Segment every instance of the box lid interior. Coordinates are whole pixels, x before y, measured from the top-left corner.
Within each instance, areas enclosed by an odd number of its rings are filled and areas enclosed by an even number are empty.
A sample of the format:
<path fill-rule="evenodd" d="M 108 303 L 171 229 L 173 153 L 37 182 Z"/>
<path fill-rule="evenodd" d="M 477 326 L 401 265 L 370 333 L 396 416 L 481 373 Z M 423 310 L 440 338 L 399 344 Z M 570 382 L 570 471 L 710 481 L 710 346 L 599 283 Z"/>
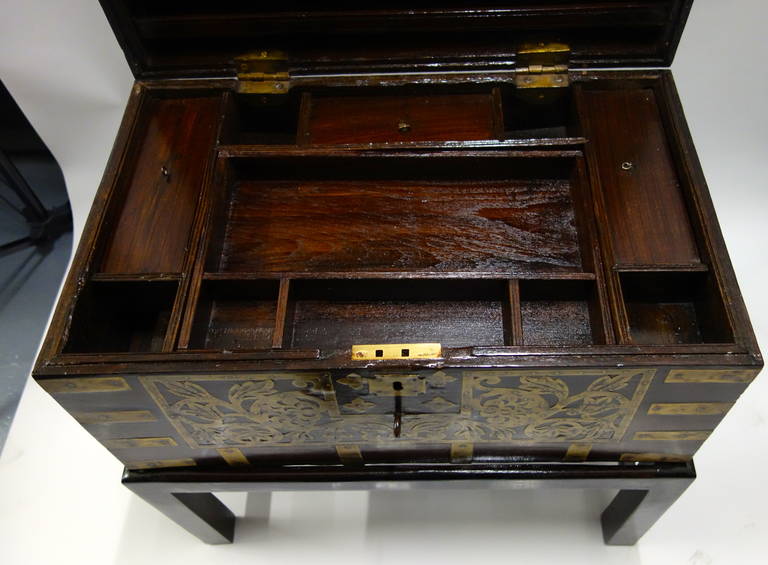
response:
<path fill-rule="evenodd" d="M 373 0 L 363 3 L 282 1 L 275 5 L 251 0 L 100 0 L 136 78 L 213 77 L 235 75 L 235 56 L 261 50 L 279 50 L 287 54 L 291 73 L 300 74 L 497 70 L 514 69 L 515 51 L 521 43 L 532 41 L 558 41 L 571 46 L 571 68 L 654 67 L 670 65 L 693 0 L 592 1 L 582 2 L 563 0 L 460 2 L 462 1 L 380 2 Z"/>

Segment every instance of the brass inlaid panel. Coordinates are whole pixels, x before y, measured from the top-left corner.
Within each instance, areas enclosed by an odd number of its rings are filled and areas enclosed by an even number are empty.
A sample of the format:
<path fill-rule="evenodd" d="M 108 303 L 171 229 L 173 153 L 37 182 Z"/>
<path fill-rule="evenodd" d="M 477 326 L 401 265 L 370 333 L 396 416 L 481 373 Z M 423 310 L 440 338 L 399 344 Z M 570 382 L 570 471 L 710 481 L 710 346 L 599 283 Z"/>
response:
<path fill-rule="evenodd" d="M 585 461 L 590 453 L 592 446 L 591 444 L 573 444 L 569 446 L 569 447 L 563 459 L 565 461 Z"/>
<path fill-rule="evenodd" d="M 687 415 L 696 416 L 719 415 L 725 414 L 734 404 L 730 402 L 701 402 L 699 403 L 656 403 L 651 405 L 648 410 L 648 415 Z"/>
<path fill-rule="evenodd" d="M 473 443 L 469 442 L 452 442 L 450 452 L 451 462 L 456 463 L 468 463 L 472 462 L 474 449 Z"/>
<path fill-rule="evenodd" d="M 217 451 L 221 457 L 225 460 L 228 465 L 233 466 L 246 466 L 251 464 L 240 449 L 236 448 L 219 448 Z"/>
<path fill-rule="evenodd" d="M 637 440 L 662 441 L 704 441 L 711 433 L 711 431 L 699 431 L 696 430 L 692 431 L 640 431 L 635 433 L 632 439 Z"/>
<path fill-rule="evenodd" d="M 337 453 L 341 462 L 346 465 L 358 465 L 363 464 L 363 458 L 359 446 L 355 445 L 337 445 L 336 448 Z"/>
<path fill-rule="evenodd" d="M 667 383 L 750 383 L 760 370 L 757 369 L 672 369 L 664 381 Z"/>
<path fill-rule="evenodd" d="M 146 437 L 144 438 L 130 438 L 112 439 L 104 440 L 103 443 L 107 448 L 114 449 L 145 448 L 170 447 L 176 447 L 178 444 L 172 437 Z"/>
<path fill-rule="evenodd" d="M 341 413 L 337 405 L 330 373 L 265 373 L 250 375 L 153 375 L 140 378 L 150 395 L 187 443 L 193 448 L 310 445 L 336 446 L 340 444 L 425 443 L 463 442 L 528 444 L 546 442 L 617 442 L 623 437 L 649 386 L 655 369 L 540 370 L 511 369 L 500 371 L 457 371 L 452 376 L 443 371 L 424 371 L 427 382 L 433 377 L 443 384 L 462 377 L 461 404 L 451 413 L 403 414 L 400 438 L 393 435 L 393 414 L 369 413 L 362 401 L 354 413 Z M 350 374 L 343 386 L 356 385 L 359 375 Z"/>
<path fill-rule="evenodd" d="M 42 380 L 38 382 L 43 389 L 50 394 L 73 393 L 110 392 L 127 391 L 131 389 L 127 381 L 121 377 L 85 377 L 81 378 L 71 378 Z"/>
<path fill-rule="evenodd" d="M 157 420 L 155 416 L 149 410 L 133 410 L 131 411 L 114 411 L 92 412 L 74 412 L 72 414 L 79 423 L 84 424 L 119 423 L 132 423 L 153 422 Z"/>

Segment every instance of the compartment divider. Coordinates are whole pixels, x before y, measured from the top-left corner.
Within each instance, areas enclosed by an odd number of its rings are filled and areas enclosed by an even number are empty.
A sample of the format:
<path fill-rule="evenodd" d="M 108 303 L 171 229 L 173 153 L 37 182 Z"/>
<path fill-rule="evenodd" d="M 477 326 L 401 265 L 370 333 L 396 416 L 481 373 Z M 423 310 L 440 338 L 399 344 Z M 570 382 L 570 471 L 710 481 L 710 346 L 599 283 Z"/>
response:
<path fill-rule="evenodd" d="M 272 343 L 272 349 L 278 349 L 282 348 L 286 345 L 290 346 L 290 335 L 285 334 L 292 332 L 292 328 L 288 322 L 293 316 L 293 312 L 295 305 L 290 296 L 290 291 L 291 281 L 287 278 L 281 278 L 280 281 Z"/>
<path fill-rule="evenodd" d="M 595 269 L 601 273 L 604 284 L 597 284 L 604 321 L 608 317 L 609 323 L 605 325 L 606 343 L 631 344 L 626 310 L 624 305 L 620 282 L 617 274 L 610 267 L 613 263 L 614 253 L 610 234 L 608 230 L 609 225 L 600 177 L 599 165 L 593 144 L 585 144 L 584 151 L 586 166 L 581 178 L 586 177 L 589 181 L 583 185 L 590 189 L 595 224 L 594 241 L 598 248 L 601 269 Z M 583 85 L 576 84 L 572 86 L 576 111 L 583 131 L 590 131 L 590 120 L 584 98 Z"/>
<path fill-rule="evenodd" d="M 503 305 L 505 345 L 514 346 L 523 345 L 523 331 L 520 298 L 519 280 L 515 279 L 510 279 L 506 286 L 506 296 Z"/>
<path fill-rule="evenodd" d="M 304 92 L 301 97 L 298 115 L 296 145 L 301 146 L 306 146 L 311 133 L 309 129 L 309 124 L 311 112 L 312 100 L 312 94 L 308 92 Z"/>
<path fill-rule="evenodd" d="M 213 217 L 217 202 L 213 199 L 217 188 L 228 186 L 229 168 L 227 160 L 217 157 L 212 168 L 212 174 L 206 178 L 199 214 L 198 234 L 197 238 L 189 248 L 190 262 L 189 275 L 186 281 L 182 281 L 182 286 L 186 285 L 187 301 L 181 306 L 182 314 L 177 330 L 178 336 L 176 343 L 176 349 L 184 350 L 188 348 L 191 337 L 192 327 L 204 276 L 211 234 L 215 229 Z"/>

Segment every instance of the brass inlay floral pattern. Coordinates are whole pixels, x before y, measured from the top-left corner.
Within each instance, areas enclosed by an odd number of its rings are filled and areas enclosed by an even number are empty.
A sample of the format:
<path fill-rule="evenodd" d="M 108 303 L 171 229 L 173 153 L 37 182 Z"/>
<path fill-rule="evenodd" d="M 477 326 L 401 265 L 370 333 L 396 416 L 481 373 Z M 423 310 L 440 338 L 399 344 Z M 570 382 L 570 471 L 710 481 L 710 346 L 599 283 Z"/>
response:
<path fill-rule="evenodd" d="M 461 405 L 457 413 L 424 413 L 403 415 L 400 438 L 393 435 L 393 414 L 365 413 L 361 402 L 362 413 L 341 414 L 337 407 L 331 373 L 267 373 L 211 376 L 195 375 L 157 375 L 141 377 L 141 381 L 182 437 L 194 448 L 315 445 L 447 442 L 502 443 L 530 444 L 540 442 L 617 442 L 623 437 L 655 373 L 653 369 L 590 369 L 536 370 L 511 369 L 500 371 L 454 371 L 454 377 L 443 371 L 428 371 L 425 377 L 441 384 L 462 378 Z M 349 375 L 344 385 L 357 385 L 363 377 Z"/>

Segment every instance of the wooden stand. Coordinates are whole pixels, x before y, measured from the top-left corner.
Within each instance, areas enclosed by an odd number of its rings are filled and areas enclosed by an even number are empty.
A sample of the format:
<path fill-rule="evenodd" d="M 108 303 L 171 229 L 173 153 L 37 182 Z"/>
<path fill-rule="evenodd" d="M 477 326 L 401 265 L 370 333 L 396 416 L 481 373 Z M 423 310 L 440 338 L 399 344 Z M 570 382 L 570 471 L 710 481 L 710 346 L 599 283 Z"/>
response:
<path fill-rule="evenodd" d="M 303 467 L 253 468 L 125 470 L 122 481 L 125 486 L 188 531 L 206 543 L 215 544 L 231 543 L 234 539 L 235 515 L 211 493 L 230 492 L 316 490 L 384 490 L 397 484 L 397 488 L 476 488 L 503 489 L 540 488 L 619 489 L 619 493 L 601 515 L 604 543 L 611 545 L 633 545 L 652 526 L 697 477 L 692 460 L 686 463 L 620 464 L 572 463 L 485 463 L 461 465 L 408 465 Z"/>

